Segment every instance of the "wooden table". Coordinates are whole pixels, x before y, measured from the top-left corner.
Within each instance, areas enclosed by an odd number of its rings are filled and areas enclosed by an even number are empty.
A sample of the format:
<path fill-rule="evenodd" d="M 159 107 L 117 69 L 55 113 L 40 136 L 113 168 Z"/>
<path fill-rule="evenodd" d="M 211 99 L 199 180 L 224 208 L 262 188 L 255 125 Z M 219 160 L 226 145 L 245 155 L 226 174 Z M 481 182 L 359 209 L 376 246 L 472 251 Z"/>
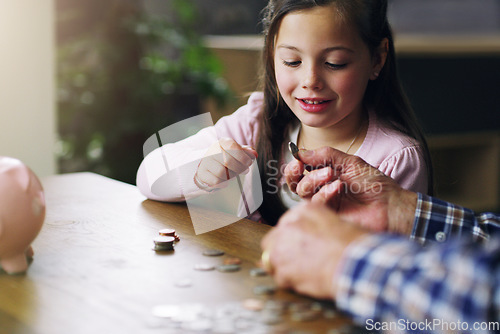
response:
<path fill-rule="evenodd" d="M 184 329 L 172 329 L 172 319 L 155 317 L 151 311 L 157 305 L 192 305 L 196 303 L 215 310 L 223 305 L 241 305 L 244 300 L 251 299 L 293 302 L 311 302 L 311 300 L 288 291 L 278 290 L 274 295 L 266 297 L 255 295 L 253 289 L 256 285 L 273 284 L 272 277 L 254 277 L 248 274 L 260 257 L 260 239 L 271 227 L 247 220 L 243 220 L 223 228 L 200 235 L 195 235 L 186 206 L 182 204 L 169 204 L 146 200 L 133 186 L 91 173 L 77 173 L 48 177 L 42 180 L 46 194 L 47 214 L 43 228 L 33 245 L 35 256 L 26 274 L 13 276 L 0 271 L 0 333 L 48 333 L 52 334 L 63 333 L 201 333 Z M 266 324 L 269 333 L 280 332 L 285 328 L 305 330 L 312 333 L 325 333 L 346 323 L 342 317 L 326 318 L 323 313 L 313 321 L 294 321 L 287 310 L 282 322 L 272 325 Z M 171 252 L 156 252 L 152 250 L 154 237 L 165 227 L 174 227 L 181 239 Z M 195 271 L 192 266 L 199 263 L 221 264 L 229 255 L 243 259 L 241 270 L 232 274 L 216 271 Z M 201 254 L 208 248 L 222 249 L 227 255 L 220 257 L 208 257 Z M 179 287 L 181 282 L 190 283 L 187 287 Z"/>

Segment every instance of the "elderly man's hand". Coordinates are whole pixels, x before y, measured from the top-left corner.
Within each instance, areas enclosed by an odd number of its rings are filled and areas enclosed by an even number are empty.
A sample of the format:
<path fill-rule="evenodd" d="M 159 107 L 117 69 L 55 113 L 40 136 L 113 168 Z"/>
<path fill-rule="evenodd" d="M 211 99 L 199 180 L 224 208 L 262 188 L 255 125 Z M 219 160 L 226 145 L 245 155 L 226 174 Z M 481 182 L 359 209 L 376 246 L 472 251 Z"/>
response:
<path fill-rule="evenodd" d="M 336 211 L 341 219 L 348 222 L 355 223 L 375 231 L 384 231 L 388 230 L 395 233 L 409 235 L 413 225 L 413 221 L 417 198 L 417 194 L 403 189 L 392 179 L 373 167 L 357 156 L 348 155 L 330 147 L 325 147 L 315 150 L 299 150 L 300 161 L 295 160 L 288 164 L 285 170 L 285 178 L 290 189 L 302 197 L 310 199 L 312 202 L 325 204 Z M 311 171 L 304 175 L 305 168 Z"/>
<path fill-rule="evenodd" d="M 261 245 L 264 251 L 268 252 L 271 270 L 276 282 L 280 287 L 293 289 L 298 292 L 317 298 L 329 299 L 335 297 L 335 273 L 345 248 L 352 242 L 368 234 L 363 228 L 341 221 L 338 215 L 323 205 L 311 203 L 304 203 L 284 213 L 277 226 L 263 238 Z"/>

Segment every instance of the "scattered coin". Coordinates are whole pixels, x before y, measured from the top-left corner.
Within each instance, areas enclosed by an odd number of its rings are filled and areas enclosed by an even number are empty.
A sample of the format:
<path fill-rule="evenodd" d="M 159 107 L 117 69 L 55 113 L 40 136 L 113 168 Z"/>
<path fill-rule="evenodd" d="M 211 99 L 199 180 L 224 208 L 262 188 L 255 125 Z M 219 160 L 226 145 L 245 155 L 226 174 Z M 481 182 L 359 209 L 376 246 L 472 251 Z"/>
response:
<path fill-rule="evenodd" d="M 300 322 L 316 320 L 321 314 L 319 311 L 313 310 L 302 310 L 304 311 L 300 311 L 292 312 L 291 317 L 292 320 L 295 321 Z"/>
<path fill-rule="evenodd" d="M 312 306 L 312 303 L 310 302 L 294 302 L 296 303 L 292 303 L 289 307 L 291 312 L 301 312 L 310 310 Z"/>
<path fill-rule="evenodd" d="M 243 302 L 243 307 L 248 310 L 255 311 L 259 311 L 263 309 L 264 307 L 264 301 L 259 299 L 251 298 L 247 299 L 246 298 Z"/>
<path fill-rule="evenodd" d="M 279 323 L 283 321 L 283 317 L 280 315 L 274 312 L 273 312 L 265 310 L 261 313 L 261 321 L 266 324 L 270 325 L 274 325 Z"/>
<path fill-rule="evenodd" d="M 276 291 L 276 287 L 273 285 L 256 285 L 253 290 L 254 294 L 259 295 L 270 295 L 275 293 Z"/>
<path fill-rule="evenodd" d="M 288 303 L 284 301 L 271 300 L 267 300 L 264 306 L 265 309 L 282 315 L 288 310 Z"/>
<path fill-rule="evenodd" d="M 211 271 L 215 269 L 215 266 L 210 264 L 204 263 L 194 264 L 194 269 L 200 271 Z"/>
<path fill-rule="evenodd" d="M 227 333 L 285 333 L 304 334 L 313 332 L 292 329 L 283 321 L 288 318 L 293 321 L 313 321 L 323 313 L 313 303 L 301 302 L 292 302 L 269 299 L 250 298 L 238 303 L 230 302 L 217 305 L 207 305 L 198 303 L 178 304 L 167 304 L 155 306 L 152 310 L 154 316 L 161 318 L 162 322 L 157 327 L 163 325 L 166 333 L 178 333 L 179 331 L 193 333 L 216 333 L 220 334 Z M 330 329 L 327 334 L 365 333 L 354 326 L 344 326 L 337 329 Z M 190 278 L 186 278 L 180 281 L 191 282 Z M 299 310 L 294 314 L 292 309 Z"/>
<path fill-rule="evenodd" d="M 257 267 L 255 268 L 250 269 L 250 274 L 252 277 L 267 276 L 268 274 L 263 268 Z"/>
<path fill-rule="evenodd" d="M 231 257 L 224 259 L 223 264 L 226 265 L 240 265 L 242 263 L 241 259 L 234 257 Z"/>
<path fill-rule="evenodd" d="M 184 278 L 177 281 L 176 281 L 175 285 L 182 288 L 191 287 L 193 283 L 192 279 L 188 278 Z"/>
<path fill-rule="evenodd" d="M 221 256 L 225 254 L 224 251 L 216 249 L 208 249 L 203 252 L 203 255 L 208 256 Z"/>
<path fill-rule="evenodd" d="M 241 266 L 236 264 L 225 264 L 217 266 L 217 270 L 221 272 L 235 272 L 240 270 L 241 268 Z"/>
<path fill-rule="evenodd" d="M 317 302 L 313 302 L 311 305 L 311 310 L 319 311 L 323 310 L 323 305 L 322 307 L 321 303 Z"/>

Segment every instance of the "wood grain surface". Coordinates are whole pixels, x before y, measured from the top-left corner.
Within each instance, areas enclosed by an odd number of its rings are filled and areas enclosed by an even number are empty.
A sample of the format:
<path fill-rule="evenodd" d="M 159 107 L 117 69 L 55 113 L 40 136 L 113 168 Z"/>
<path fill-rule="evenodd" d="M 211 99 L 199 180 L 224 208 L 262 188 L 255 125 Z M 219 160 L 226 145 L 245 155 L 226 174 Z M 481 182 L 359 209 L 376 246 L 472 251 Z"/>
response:
<path fill-rule="evenodd" d="M 256 296 L 252 290 L 256 285 L 273 284 L 272 277 L 253 277 L 249 273 L 261 256 L 260 240 L 270 227 L 246 219 L 209 233 L 195 235 L 186 206 L 182 204 L 170 204 L 146 200 L 133 186 L 90 173 L 76 173 L 48 177 L 42 180 L 47 201 L 47 216 L 42 230 L 33 244 L 35 256 L 27 272 L 21 275 L 8 275 L 0 270 L 0 333 L 51 333 L 191 333 L 181 329 L 168 331 L 151 312 L 156 305 L 198 303 L 211 307 L 227 303 L 240 303 L 249 298 L 296 302 L 311 302 L 311 300 L 288 291 L 279 290 L 271 297 Z M 340 316 L 329 320 L 323 316 L 311 321 L 301 322 L 285 317 L 281 323 L 267 326 L 269 333 L 297 330 L 314 333 L 323 333 L 349 322 Z M 153 239 L 161 228 L 174 227 L 181 239 L 171 252 L 153 252 Z M 237 257 L 243 260 L 241 270 L 234 273 L 195 271 L 192 266 L 202 263 L 218 265 L 227 257 Z M 226 254 L 220 258 L 203 256 L 203 251 L 212 248 L 222 249 Z M 191 282 L 190 286 L 180 288 L 178 282 Z M 325 308 L 331 308 L 331 303 L 321 301 Z"/>

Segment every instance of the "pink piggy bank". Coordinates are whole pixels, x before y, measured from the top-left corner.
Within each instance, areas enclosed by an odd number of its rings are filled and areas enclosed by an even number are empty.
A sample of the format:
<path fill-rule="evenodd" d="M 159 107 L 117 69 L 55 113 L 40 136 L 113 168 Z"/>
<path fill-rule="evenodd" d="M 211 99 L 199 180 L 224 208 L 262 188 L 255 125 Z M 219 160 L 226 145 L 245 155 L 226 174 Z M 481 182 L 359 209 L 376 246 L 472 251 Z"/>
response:
<path fill-rule="evenodd" d="M 0 267 L 6 272 L 10 274 L 22 273 L 26 271 L 28 266 L 27 257 L 33 256 L 33 251 L 31 247 L 31 243 L 37 236 L 42 226 L 45 216 L 45 202 L 43 189 L 39 180 L 33 172 L 19 160 L 7 157 L 0 157 Z"/>

